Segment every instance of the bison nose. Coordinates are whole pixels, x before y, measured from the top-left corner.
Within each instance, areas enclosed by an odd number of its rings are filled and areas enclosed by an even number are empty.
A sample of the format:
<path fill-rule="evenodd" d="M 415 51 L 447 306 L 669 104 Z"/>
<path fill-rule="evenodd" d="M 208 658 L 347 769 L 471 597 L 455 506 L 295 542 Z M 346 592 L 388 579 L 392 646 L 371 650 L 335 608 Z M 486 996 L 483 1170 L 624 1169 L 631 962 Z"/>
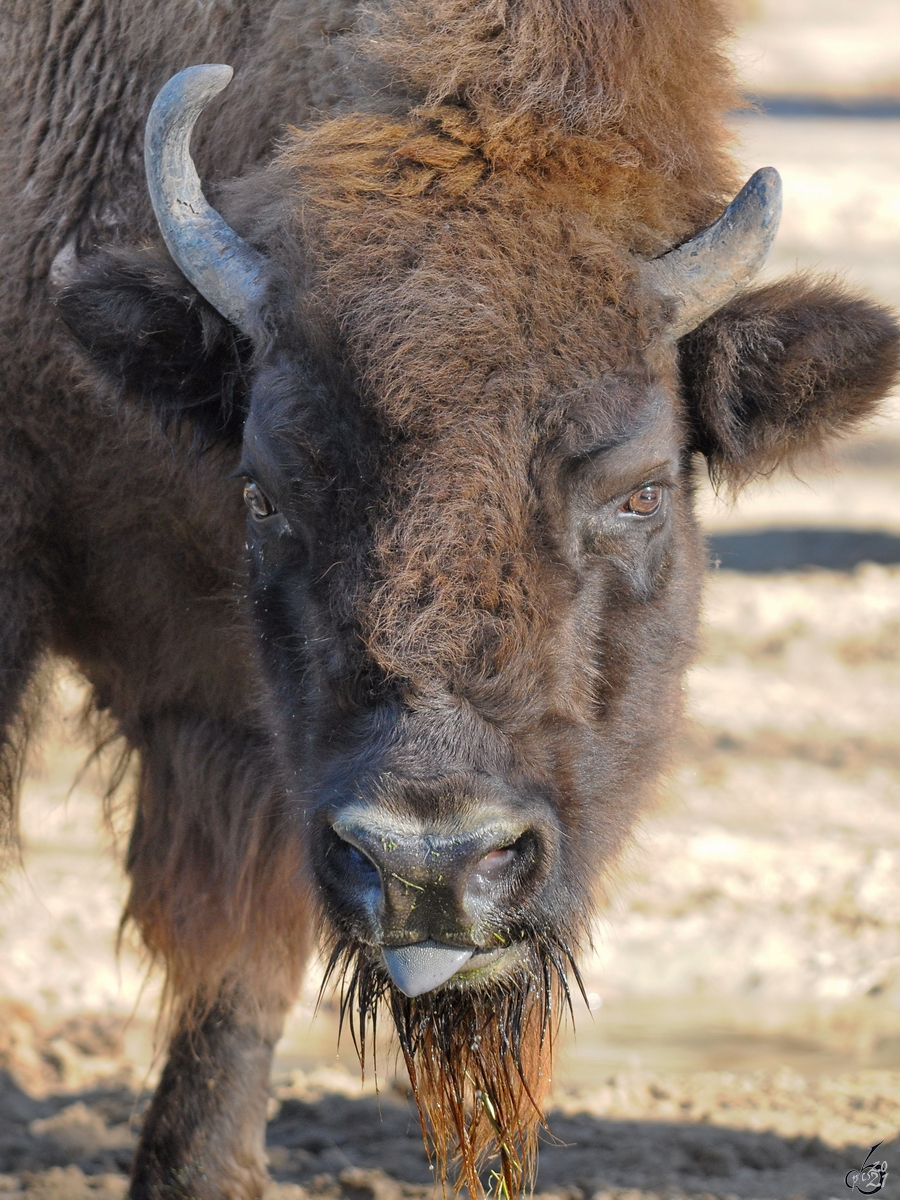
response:
<path fill-rule="evenodd" d="M 357 807 L 333 820 L 332 831 L 338 836 L 332 848 L 329 878 L 347 908 L 353 906 L 367 927 L 367 939 L 381 945 L 387 967 L 397 986 L 411 995 L 436 987 L 462 966 L 504 919 L 530 876 L 537 857 L 537 834 L 518 821 L 502 817 L 457 830 L 398 818 L 374 809 Z"/>

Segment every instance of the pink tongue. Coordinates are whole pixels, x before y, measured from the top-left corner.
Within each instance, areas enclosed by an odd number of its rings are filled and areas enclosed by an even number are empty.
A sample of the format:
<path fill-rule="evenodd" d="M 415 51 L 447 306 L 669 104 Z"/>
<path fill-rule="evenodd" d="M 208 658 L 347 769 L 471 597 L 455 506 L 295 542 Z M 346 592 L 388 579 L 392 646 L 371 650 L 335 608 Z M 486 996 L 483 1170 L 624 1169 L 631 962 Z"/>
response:
<path fill-rule="evenodd" d="M 475 950 L 448 946 L 432 941 L 426 941 L 396 948 L 383 948 L 383 956 L 386 967 L 396 987 L 409 997 L 416 997 L 436 988 L 453 976 L 474 954 Z"/>

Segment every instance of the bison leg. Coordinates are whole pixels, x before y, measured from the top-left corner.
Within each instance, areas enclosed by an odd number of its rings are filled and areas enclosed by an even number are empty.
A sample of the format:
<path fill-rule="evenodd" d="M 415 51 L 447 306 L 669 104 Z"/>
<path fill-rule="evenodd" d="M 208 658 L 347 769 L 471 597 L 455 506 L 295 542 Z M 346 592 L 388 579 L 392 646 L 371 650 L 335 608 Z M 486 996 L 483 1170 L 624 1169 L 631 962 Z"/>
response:
<path fill-rule="evenodd" d="M 309 943 L 308 903 L 302 880 L 298 835 L 272 769 L 265 740 L 244 723 L 183 711 L 144 720 L 136 819 L 127 861 L 133 884 L 126 914 L 138 927 L 150 951 L 165 963 L 177 1018 L 163 1075 L 147 1117 L 133 1172 L 132 1200 L 212 1199 L 247 1200 L 261 1196 L 265 1180 L 264 1131 L 269 1066 L 284 1014 L 294 997 Z"/>
<path fill-rule="evenodd" d="M 233 994 L 222 994 L 202 1016 L 183 1020 L 170 1042 L 168 1061 L 148 1113 L 134 1165 L 130 1195 L 133 1200 L 223 1200 L 249 1200 L 261 1197 L 266 1179 L 264 1140 L 270 1062 L 283 1020 L 283 1007 L 265 1014 Z"/>
<path fill-rule="evenodd" d="M 41 657 L 48 645 L 48 615 L 51 605 L 46 580 L 58 570 L 42 530 L 53 478 L 27 437 L 5 421 L 0 421 L 0 510 L 4 514 L 0 531 L 0 866 L 16 852 L 18 829 L 18 795 L 28 738 L 38 716 L 39 696 L 32 687 Z M 19 398 L 9 400 L 10 412 L 15 412 Z"/>
<path fill-rule="evenodd" d="M 6 575 L 0 594 L 0 866 L 15 854 L 18 834 L 18 793 L 29 733 L 36 713 L 36 705 L 29 702 L 29 686 L 34 678 L 41 648 L 29 618 L 36 608 L 36 591 L 25 584 L 17 587 L 15 577 Z"/>

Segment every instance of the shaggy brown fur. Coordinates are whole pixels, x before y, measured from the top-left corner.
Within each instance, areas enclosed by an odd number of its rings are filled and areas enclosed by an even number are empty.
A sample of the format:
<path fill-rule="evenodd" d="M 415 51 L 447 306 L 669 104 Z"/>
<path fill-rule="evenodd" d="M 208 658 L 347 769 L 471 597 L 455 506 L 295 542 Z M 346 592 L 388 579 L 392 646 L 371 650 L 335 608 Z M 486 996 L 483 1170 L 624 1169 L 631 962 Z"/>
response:
<path fill-rule="evenodd" d="M 294 134 L 265 176 L 278 197 L 276 211 L 296 214 L 286 233 L 257 227 L 256 236 L 277 245 L 282 264 L 301 251 L 290 272 L 308 281 L 299 302 L 308 315 L 298 336 L 322 345 L 341 338 L 356 380 L 383 426 L 403 433 L 387 481 L 390 504 L 375 533 L 375 582 L 362 619 L 367 643 L 383 669 L 421 684 L 479 660 L 487 677 L 506 669 L 553 596 L 541 587 L 528 549 L 534 534 L 527 466 L 560 419 L 560 398 L 593 386 L 598 360 L 611 372 L 632 370 L 634 333 L 649 341 L 658 317 L 642 292 L 623 236 L 645 241 L 644 214 L 622 204 L 634 179 L 628 167 L 620 187 L 610 163 L 596 186 L 608 194 L 587 197 L 581 176 L 552 179 L 543 168 L 532 177 L 489 166 L 481 153 L 436 127 L 437 117 L 421 123 L 352 117 L 331 122 L 311 134 Z M 672 226 L 654 234 L 657 243 L 677 236 Z M 627 421 L 627 412 L 605 414 L 614 424 Z M 579 196 L 590 212 L 569 201 Z"/>
<path fill-rule="evenodd" d="M 348 0 L 129 4 L 114 0 L 14 0 L 0 11 L 0 196 L 6 265 L 0 300 L 0 638 L 3 783 L 15 790 L 28 688 L 44 655 L 67 656 L 90 682 L 96 706 L 140 758 L 127 914 L 168 969 L 177 1028 L 136 1160 L 132 1197 L 258 1197 L 265 1175 L 260 1134 L 270 1051 L 322 912 L 362 1023 L 389 1008 L 440 1156 L 458 1139 L 470 1192 L 486 1150 L 496 1148 L 508 1192 L 524 1185 L 568 951 L 577 949 L 609 864 L 650 795 L 679 716 L 681 676 L 692 649 L 704 552 L 692 516 L 691 452 L 701 449 L 721 477 L 738 481 L 857 421 L 876 404 L 896 368 L 898 331 L 886 313 L 824 285 L 798 281 L 743 296 L 675 347 L 666 338 L 667 309 L 643 284 L 640 263 L 704 226 L 737 188 L 723 115 L 736 104 L 723 6 L 713 0 L 390 0 L 360 9 Z M 200 172 L 230 221 L 269 258 L 272 281 L 252 346 L 193 291 L 158 245 L 140 163 L 143 124 L 154 93 L 174 71 L 201 60 L 232 63 L 236 81 L 204 117 L 194 142 Z M 484 810 L 507 823 L 513 867 L 487 903 L 393 903 L 389 876 L 368 910 L 374 868 L 335 833 L 334 818 L 352 801 L 378 817 L 479 836 Z M 387 980 L 380 948 L 435 935 L 468 945 L 516 951 L 506 966 L 407 1002 Z M 277 503 L 269 523 L 245 524 L 235 472 L 249 476 Z M 666 494 L 658 521 L 632 522 L 622 506 L 649 479 Z M 85 353 L 76 357 L 56 318 L 49 268 L 64 248 L 59 309 Z"/>
<path fill-rule="evenodd" d="M 464 108 L 468 121 L 449 107 L 445 117 L 465 141 L 478 145 L 493 168 L 584 177 L 588 192 L 604 189 L 603 176 L 613 173 L 630 182 L 630 222 L 652 215 L 646 223 L 655 230 L 684 220 L 683 233 L 712 214 L 710 202 L 732 183 L 733 166 L 722 151 L 727 138 L 720 115 L 738 102 L 731 67 L 721 52 L 729 31 L 721 5 L 707 0 L 666 0 L 653 4 L 613 0 L 534 0 L 526 4 L 493 0 L 442 0 L 424 5 L 404 0 L 365 9 L 360 52 L 395 93 L 403 88 L 422 100 L 425 110 L 447 104 Z"/>
<path fill-rule="evenodd" d="M 877 311 L 838 281 L 797 276 L 744 295 L 713 316 L 684 341 L 682 352 L 684 386 L 696 424 L 696 445 L 707 458 L 713 478 L 736 490 L 751 477 L 771 473 L 785 460 L 822 446 L 822 437 L 851 431 L 872 414 L 873 397 L 889 392 L 898 371 L 891 313 Z"/>
<path fill-rule="evenodd" d="M 133 885 L 123 919 L 136 922 L 150 951 L 165 965 L 170 993 L 177 1003 L 184 998 L 203 1010 L 216 1001 L 223 979 L 272 975 L 256 1000 L 267 1004 L 269 990 L 277 997 L 294 994 L 312 942 L 308 925 L 309 899 L 300 838 L 295 834 L 269 754 L 262 739 L 228 723 L 182 712 L 155 716 L 144 731 L 134 822 L 127 862 Z"/>
<path fill-rule="evenodd" d="M 380 1011 L 386 1010 L 395 1025 L 427 1143 L 433 1148 L 440 1177 L 445 1176 L 451 1151 L 458 1150 L 460 1169 L 456 1188 L 467 1187 L 471 1197 L 483 1193 L 480 1169 L 497 1161 L 496 1184 L 487 1190 L 510 1197 L 518 1196 L 533 1177 L 536 1164 L 538 1130 L 543 1124 L 541 1105 L 550 1082 L 553 1042 L 566 1009 L 572 1013 L 567 968 L 582 987 L 578 972 L 567 950 L 558 946 L 534 944 L 518 972 L 501 983 L 480 989 L 476 996 L 452 989 L 428 1000 L 410 1000 L 398 993 L 363 953 L 341 944 L 334 951 L 322 986 L 326 988 L 336 970 L 344 973 L 341 1018 L 349 1024 L 364 1071 Z"/>

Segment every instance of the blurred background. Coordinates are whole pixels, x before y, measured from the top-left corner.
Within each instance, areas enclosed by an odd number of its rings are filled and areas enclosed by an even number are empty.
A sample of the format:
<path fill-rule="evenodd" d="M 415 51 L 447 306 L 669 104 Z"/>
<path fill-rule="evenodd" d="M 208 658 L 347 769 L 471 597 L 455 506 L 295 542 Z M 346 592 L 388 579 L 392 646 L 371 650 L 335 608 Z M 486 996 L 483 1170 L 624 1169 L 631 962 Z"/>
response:
<path fill-rule="evenodd" d="M 734 507 L 707 491 L 701 504 L 716 569 L 707 587 L 704 650 L 688 681 L 689 720 L 678 763 L 621 866 L 613 905 L 598 925 L 594 951 L 583 965 L 591 1012 L 578 1012 L 577 1033 L 565 1035 L 555 1085 L 560 1108 L 614 1120 L 664 1121 L 818 1137 L 826 1147 L 895 1137 L 900 1116 L 900 398 L 894 397 L 879 422 L 837 448 L 832 460 L 750 487 Z M 27 785 L 24 807 L 25 863 L 0 896 L 0 1066 L 35 1097 L 152 1083 L 158 978 L 127 941 L 116 959 L 114 945 L 125 883 L 88 773 L 78 776 L 85 753 L 72 739 L 79 702 L 78 683 L 61 674 L 51 738 Z M 756 110 L 733 118 L 737 155 L 749 173 L 774 164 L 785 180 L 784 220 L 766 275 L 771 279 L 800 268 L 832 273 L 900 308 L 900 0 L 743 0 L 735 55 Z M 312 1020 L 318 978 L 315 970 L 278 1053 L 275 1096 L 360 1095 L 353 1053 L 336 1055 L 336 1020 L 329 1004 Z M 773 1175 L 763 1193 L 722 1164 L 705 1172 L 708 1194 L 829 1195 L 828 1177 Z M 647 1178 L 607 1163 L 602 1176 L 613 1189 Z"/>

